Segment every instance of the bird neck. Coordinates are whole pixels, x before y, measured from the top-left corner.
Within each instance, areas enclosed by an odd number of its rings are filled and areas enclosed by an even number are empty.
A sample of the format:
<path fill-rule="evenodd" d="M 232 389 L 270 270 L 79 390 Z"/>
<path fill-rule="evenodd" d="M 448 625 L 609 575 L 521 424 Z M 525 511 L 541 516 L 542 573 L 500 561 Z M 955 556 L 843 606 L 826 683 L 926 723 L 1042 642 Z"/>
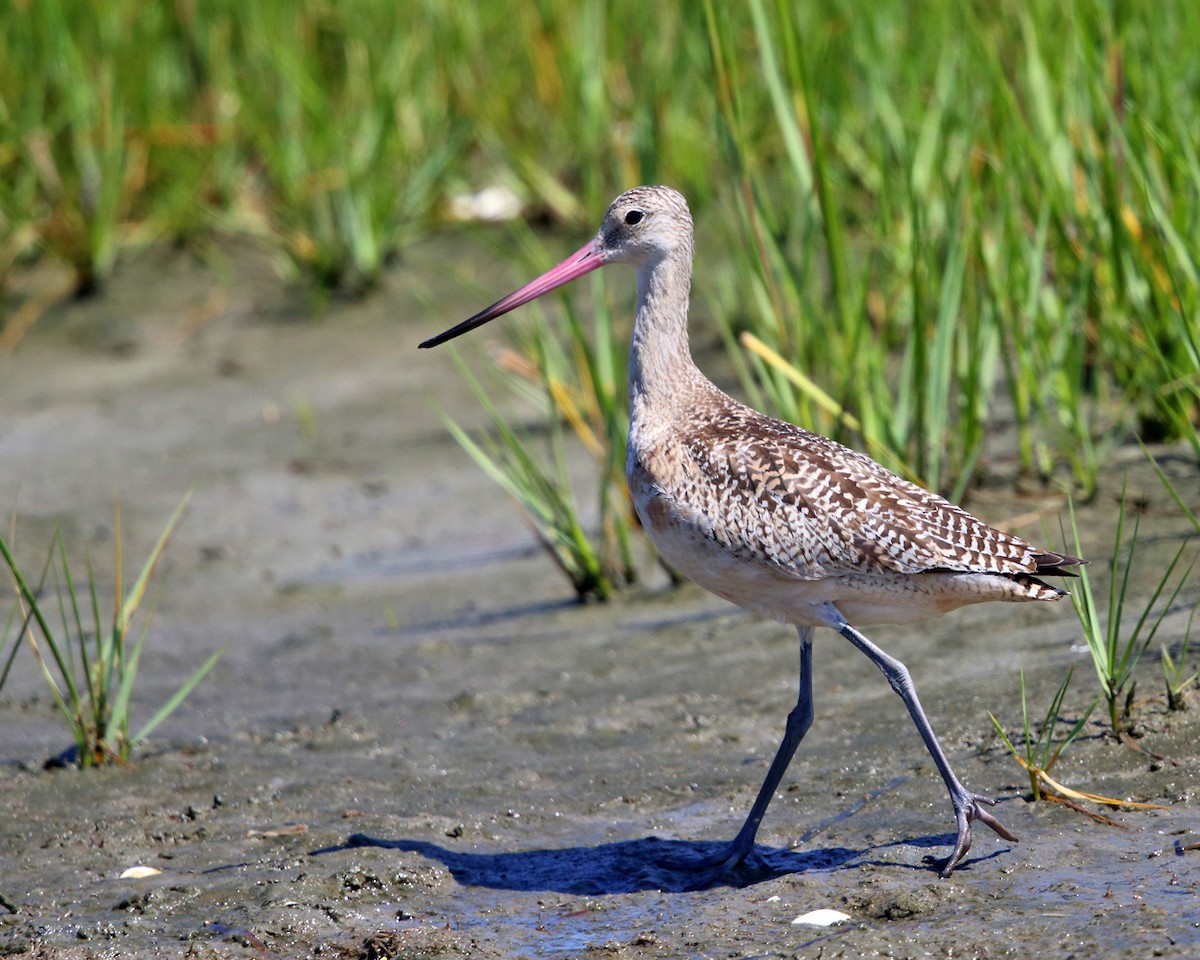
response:
<path fill-rule="evenodd" d="M 695 365 L 690 352 L 687 324 L 692 267 L 691 244 L 684 248 L 639 266 L 637 275 L 638 303 L 631 342 L 629 369 L 630 404 L 631 420 L 636 423 L 679 402 L 704 378 Z"/>

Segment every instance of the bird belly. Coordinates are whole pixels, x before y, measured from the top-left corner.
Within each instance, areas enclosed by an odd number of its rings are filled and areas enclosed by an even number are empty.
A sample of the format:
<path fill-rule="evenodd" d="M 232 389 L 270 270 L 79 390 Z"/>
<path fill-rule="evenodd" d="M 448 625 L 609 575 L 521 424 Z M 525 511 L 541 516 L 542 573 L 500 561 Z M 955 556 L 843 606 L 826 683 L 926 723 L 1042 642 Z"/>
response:
<path fill-rule="evenodd" d="M 710 592 L 759 615 L 790 623 L 819 625 L 823 622 L 811 612 L 811 607 L 835 599 L 834 583 L 827 578 L 801 579 L 783 576 L 739 554 L 705 531 L 703 525 L 679 507 L 677 501 L 649 483 L 637 483 L 637 477 L 631 477 L 631 490 L 636 511 L 646 532 L 665 562 L 676 571 Z"/>
<path fill-rule="evenodd" d="M 640 483 L 631 476 L 634 505 L 648 535 L 667 564 L 703 588 L 751 612 L 789 624 L 816 626 L 827 625 L 828 618 L 822 604 L 833 603 L 850 624 L 908 623 L 930 618 L 969 604 L 998 600 L 1017 601 L 1057 599 L 1058 592 L 1042 584 L 1035 587 L 1004 575 L 980 572 L 935 571 L 920 573 L 904 573 L 866 568 L 801 572 L 779 570 L 747 556 L 717 539 L 688 510 L 651 483 Z"/>

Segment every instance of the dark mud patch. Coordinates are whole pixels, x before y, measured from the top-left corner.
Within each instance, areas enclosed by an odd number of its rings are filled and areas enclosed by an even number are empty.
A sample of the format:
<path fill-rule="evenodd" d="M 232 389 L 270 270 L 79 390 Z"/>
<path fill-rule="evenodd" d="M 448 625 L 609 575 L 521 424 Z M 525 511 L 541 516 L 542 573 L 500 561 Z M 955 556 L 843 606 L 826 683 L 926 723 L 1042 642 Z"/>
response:
<path fill-rule="evenodd" d="M 1182 714 L 1165 711 L 1155 651 L 1138 673 L 1139 752 L 1102 737 L 1095 725 L 1061 759 L 1056 775 L 1080 789 L 1163 804 L 1163 810 L 1113 812 L 1114 828 L 1058 806 L 1028 804 L 1026 775 L 999 745 L 986 712 L 1019 729 L 1018 667 L 1024 665 L 1031 704 L 1041 710 L 1071 663 L 1078 669 L 1066 713 L 1084 708 L 1093 682 L 1069 608 L 990 606 L 911 628 L 878 629 L 871 635 L 909 665 L 937 730 L 964 782 L 1000 800 L 996 815 L 1021 838 L 1015 845 L 980 830 L 966 864 L 944 881 L 927 864 L 952 843 L 949 804 L 900 703 L 871 665 L 831 634 L 817 639 L 817 717 L 759 835 L 766 871 L 697 889 L 662 861 L 705 854 L 733 833 L 752 800 L 794 697 L 794 635 L 687 588 L 669 594 L 659 582 L 611 606 L 577 607 L 514 513 L 445 435 L 431 401 L 470 425 L 484 418 L 445 357 L 417 354 L 415 343 L 459 315 L 456 281 L 431 266 L 453 252 L 430 246 L 392 274 L 383 296 L 334 308 L 320 322 L 280 323 L 296 306 L 252 254 L 230 258 L 230 285 L 215 297 L 212 277 L 180 256 L 150 251 L 124 269 L 105 298 L 62 307 L 0 369 L 0 486 L 18 515 L 18 554 L 35 564 L 55 528 L 111 582 L 112 494 L 122 495 L 127 558 L 143 556 L 184 491 L 195 489 L 189 513 L 161 568 L 157 611 L 135 702 L 136 724 L 217 646 L 229 646 L 214 672 L 129 766 L 95 771 L 41 769 L 66 737 L 31 659 L 23 656 L 0 701 L 0 957 L 860 957 L 959 956 L 1194 957 L 1200 950 L 1200 856 L 1195 812 L 1200 699 Z M 1136 450 L 1123 458 L 1144 508 L 1141 596 L 1188 531 Z M 1122 466 L 1115 462 L 1111 485 L 1081 514 L 1089 552 L 1102 558 L 1110 542 Z M 1000 525 L 1035 508 L 994 494 L 971 506 Z M 791 922 L 814 908 L 840 908 L 851 920 L 828 930 Z M 1200 505 L 1194 464 L 1167 459 L 1190 503 Z M 1195 588 L 1163 627 L 1165 643 L 1181 639 Z M 117 313 L 120 349 L 96 349 L 94 336 Z M 160 871 L 139 879 L 121 876 L 137 865 Z M 1042 539 L 1035 519 L 1022 532 Z"/>

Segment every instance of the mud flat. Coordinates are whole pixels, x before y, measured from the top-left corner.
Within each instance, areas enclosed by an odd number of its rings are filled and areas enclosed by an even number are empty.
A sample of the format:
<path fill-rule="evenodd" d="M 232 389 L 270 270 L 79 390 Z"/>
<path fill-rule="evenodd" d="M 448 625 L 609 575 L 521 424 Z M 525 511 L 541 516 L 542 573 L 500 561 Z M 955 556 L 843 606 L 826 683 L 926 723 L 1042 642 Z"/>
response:
<path fill-rule="evenodd" d="M 652 579 L 636 594 L 606 606 L 577 606 L 516 515 L 443 431 L 434 404 L 472 425 L 483 418 L 445 356 L 417 354 L 414 344 L 468 310 L 458 280 L 430 268 L 446 250 L 432 245 L 390 275 L 385 293 L 312 319 L 252 252 L 233 252 L 222 282 L 180 253 L 150 250 L 125 266 L 104 298 L 56 308 L 0 368 L 0 484 L 5 512 L 16 510 L 19 557 L 38 563 L 55 528 L 111 582 L 112 497 L 121 496 L 127 558 L 143 557 L 181 495 L 194 491 L 186 522 L 167 551 L 134 710 L 144 718 L 213 648 L 228 646 L 216 669 L 128 767 L 84 772 L 41 768 L 68 740 L 30 657 L 23 656 L 0 701 L 0 956 L 75 957 L 1005 957 L 1192 957 L 1200 955 L 1200 853 L 1196 811 L 1200 709 L 1166 713 L 1155 651 L 1138 675 L 1141 752 L 1103 739 L 1094 725 L 1055 768 L 1061 780 L 1084 790 L 1164 804 L 1158 811 L 1115 813 L 1109 827 L 1060 806 L 1027 804 L 1025 775 L 998 742 L 986 713 L 1019 728 L 1018 667 L 1025 666 L 1031 704 L 1040 711 L 1070 664 L 1078 667 L 1066 714 L 1074 716 L 1095 684 L 1069 607 L 989 605 L 914 628 L 877 628 L 871 635 L 909 665 L 934 724 L 965 783 L 1000 800 L 996 815 L 1021 837 L 1014 845 L 980 830 L 966 864 L 945 881 L 923 862 L 953 842 L 947 797 L 899 701 L 869 663 L 833 634 L 817 635 L 817 718 L 759 835 L 775 874 L 745 885 L 693 890 L 659 860 L 728 838 L 751 802 L 794 696 L 794 635 L 687 587 L 674 592 Z M 1139 453 L 1120 451 L 1102 494 L 1080 516 L 1094 556 L 1109 548 L 1123 466 L 1144 502 L 1142 596 L 1187 531 Z M 970 504 L 982 516 L 1042 540 L 1038 508 L 1053 517 L 1058 504 L 988 490 Z M 1200 505 L 1195 466 L 1169 454 L 1163 460 L 1192 504 Z M 791 921 L 816 908 L 838 908 L 852 919 L 829 929 Z M 1178 641 L 1187 623 L 1182 603 L 1162 639 Z M 121 875 L 135 865 L 161 871 L 139 880 Z"/>

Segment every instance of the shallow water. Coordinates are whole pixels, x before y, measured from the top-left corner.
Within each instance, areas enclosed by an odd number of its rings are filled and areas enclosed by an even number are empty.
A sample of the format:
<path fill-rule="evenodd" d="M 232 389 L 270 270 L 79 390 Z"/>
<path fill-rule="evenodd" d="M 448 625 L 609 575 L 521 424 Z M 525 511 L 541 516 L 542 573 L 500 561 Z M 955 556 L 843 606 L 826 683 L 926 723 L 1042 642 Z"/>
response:
<path fill-rule="evenodd" d="M 113 492 L 122 495 L 127 564 L 142 558 L 186 489 L 194 499 L 158 576 L 159 601 L 137 691 L 135 725 L 217 646 L 229 646 L 214 672 L 126 769 L 42 771 L 41 760 L 65 747 L 65 734 L 28 656 L 0 697 L 0 953 L 42 956 L 787 957 L 1072 955 L 1094 957 L 1196 956 L 1200 951 L 1200 861 L 1195 812 L 1199 700 L 1185 714 L 1164 713 L 1156 662 L 1139 672 L 1141 744 L 1166 762 L 1092 735 L 1067 751 L 1055 772 L 1077 788 L 1166 804 L 1165 810 L 1114 813 L 1115 828 L 1060 807 L 1025 803 L 1026 775 L 998 744 L 986 712 L 1019 727 L 1017 667 L 1025 666 L 1032 704 L 1041 709 L 1071 662 L 1079 667 L 1068 710 L 1078 710 L 1092 680 L 1067 606 L 982 606 L 915 628 L 878 628 L 871 635 L 907 663 L 961 779 L 1000 800 L 996 815 L 1022 839 L 1015 845 L 979 831 L 967 864 L 944 881 L 924 862 L 952 843 L 949 802 L 900 703 L 871 665 L 833 635 L 817 635 L 817 719 L 765 821 L 760 840 L 770 871 L 702 890 L 661 860 L 705 852 L 734 832 L 752 800 L 794 697 L 795 636 L 687 587 L 671 593 L 658 581 L 614 605 L 578 607 L 519 519 L 443 432 L 433 403 L 470 425 L 484 418 L 443 354 L 416 354 L 415 343 L 464 311 L 432 314 L 421 305 L 437 297 L 465 307 L 452 279 L 428 268 L 448 250 L 429 247 L 391 274 L 386 294 L 309 323 L 253 254 L 235 256 L 226 305 L 205 317 L 213 279 L 177 253 L 149 250 L 127 266 L 104 299 L 63 306 L 0 369 L 0 486 L 17 512 L 19 556 L 34 564 L 55 527 L 110 576 Z M 1131 486 L 1146 497 L 1142 580 L 1151 581 L 1184 532 L 1165 494 L 1132 453 Z M 1111 540 L 1115 484 L 1082 514 L 1093 556 Z M 1038 505 L 996 497 L 970 506 L 999 524 Z M 793 917 L 824 906 L 853 919 L 830 930 L 792 925 Z M 1182 460 L 1168 462 L 1193 504 L 1200 504 L 1195 471 Z M 140 881 L 119 876 L 139 863 L 163 871 Z M 119 350 L 103 346 L 115 317 L 122 332 Z M 1165 639 L 1178 639 L 1187 617 L 1172 615 Z M 1040 540 L 1036 521 L 1018 531 Z"/>

